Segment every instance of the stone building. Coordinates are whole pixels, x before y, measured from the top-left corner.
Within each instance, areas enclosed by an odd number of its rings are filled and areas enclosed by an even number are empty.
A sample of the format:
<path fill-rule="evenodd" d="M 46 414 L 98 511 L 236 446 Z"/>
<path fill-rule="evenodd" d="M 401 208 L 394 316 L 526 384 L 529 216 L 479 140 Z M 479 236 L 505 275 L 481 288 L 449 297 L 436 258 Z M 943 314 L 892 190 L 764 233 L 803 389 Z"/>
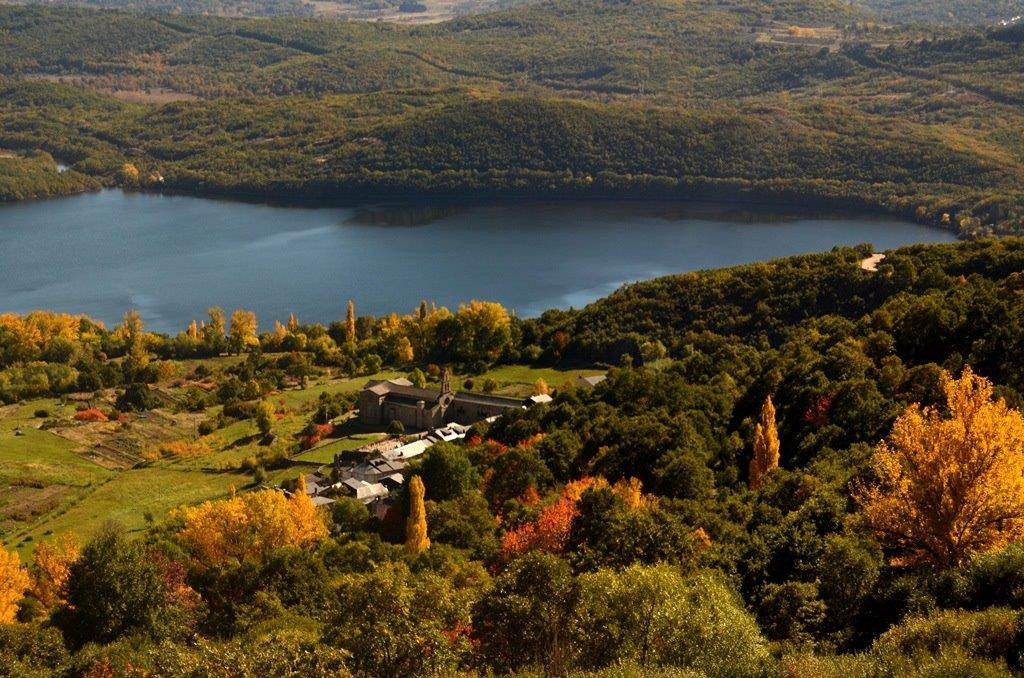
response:
<path fill-rule="evenodd" d="M 510 409 L 524 408 L 524 401 L 519 399 L 465 392 L 455 393 L 452 388 L 450 375 L 446 370 L 442 375 L 440 390 L 417 388 L 405 379 L 368 382 L 359 396 L 359 416 L 361 423 L 370 426 L 384 426 L 395 420 L 400 421 L 405 428 L 415 430 L 431 430 L 453 423 L 468 425 L 495 415 L 499 415 Z"/>

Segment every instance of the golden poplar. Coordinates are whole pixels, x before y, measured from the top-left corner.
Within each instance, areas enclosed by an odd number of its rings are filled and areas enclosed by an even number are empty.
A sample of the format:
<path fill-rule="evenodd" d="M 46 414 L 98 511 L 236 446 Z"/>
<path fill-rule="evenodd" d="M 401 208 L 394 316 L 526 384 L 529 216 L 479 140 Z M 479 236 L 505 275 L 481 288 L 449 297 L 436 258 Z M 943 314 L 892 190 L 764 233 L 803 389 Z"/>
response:
<path fill-rule="evenodd" d="M 346 329 L 346 342 L 351 343 L 356 343 L 356 322 L 354 302 L 350 299 L 347 306 Z"/>
<path fill-rule="evenodd" d="M 419 555 L 431 545 L 427 533 L 426 512 L 424 502 L 425 490 L 422 480 L 419 476 L 413 476 L 409 483 L 409 494 L 410 510 L 406 526 L 406 551 L 413 555 Z"/>
<path fill-rule="evenodd" d="M 300 474 L 297 488 L 289 500 L 289 509 L 293 525 L 292 542 L 299 544 L 307 544 L 315 542 L 327 536 L 327 529 L 324 519 L 313 503 L 307 492 L 305 477 Z"/>
<path fill-rule="evenodd" d="M 544 379 L 540 378 L 535 382 L 533 389 L 533 395 L 549 395 L 550 389 L 547 383 Z"/>
<path fill-rule="evenodd" d="M 768 473 L 778 467 L 780 455 L 779 450 L 779 440 L 776 425 L 776 413 L 770 395 L 763 404 L 760 416 L 760 420 L 755 429 L 753 448 L 753 453 L 748 470 L 748 485 L 750 489 L 756 491 L 762 488 L 766 477 Z"/>
<path fill-rule="evenodd" d="M 402 364 L 407 364 L 413 362 L 414 358 L 414 351 L 409 338 L 404 336 L 399 339 L 396 351 L 396 357 L 398 362 Z"/>
<path fill-rule="evenodd" d="M 255 312 L 239 309 L 233 312 L 230 320 L 229 341 L 236 353 L 240 353 L 259 344 L 257 335 L 258 323 Z"/>
<path fill-rule="evenodd" d="M 8 552 L 0 546 L 0 624 L 9 624 L 15 621 L 19 601 L 23 598 L 30 581 L 28 573 L 22 566 L 18 553 Z"/>
<path fill-rule="evenodd" d="M 945 374 L 943 384 L 949 415 L 946 419 L 939 409 L 912 404 L 896 421 L 889 439 L 876 447 L 872 463 L 878 482 L 858 493 L 863 513 L 884 544 L 899 551 L 898 563 L 926 562 L 942 567 L 956 566 L 974 554 L 1000 548 L 1012 541 L 1024 537 L 1024 418 L 1001 399 L 993 402 L 991 382 L 966 369 L 959 380 Z"/>

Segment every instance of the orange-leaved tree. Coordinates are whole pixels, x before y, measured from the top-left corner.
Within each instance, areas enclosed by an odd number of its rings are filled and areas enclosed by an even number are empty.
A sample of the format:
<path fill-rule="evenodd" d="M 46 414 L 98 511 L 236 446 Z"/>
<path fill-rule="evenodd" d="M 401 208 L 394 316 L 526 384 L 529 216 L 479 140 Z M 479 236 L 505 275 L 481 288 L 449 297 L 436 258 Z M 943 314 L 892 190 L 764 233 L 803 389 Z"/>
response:
<path fill-rule="evenodd" d="M 409 514 L 406 525 L 406 549 L 410 554 L 417 555 L 421 553 L 431 545 L 427 532 L 426 512 L 424 500 L 425 494 L 425 488 L 420 476 L 416 475 L 409 481 Z"/>
<path fill-rule="evenodd" d="M 967 368 L 959 380 L 945 375 L 942 383 L 950 416 L 944 417 L 940 409 L 913 404 L 896 420 L 890 438 L 876 447 L 872 463 L 878 482 L 861 490 L 858 497 L 865 517 L 883 543 L 899 552 L 896 561 L 908 564 L 924 562 L 943 567 L 958 565 L 974 554 L 1000 548 L 1012 540 L 1024 537 L 1024 418 L 1001 399 L 992 400 L 993 385 Z"/>
<path fill-rule="evenodd" d="M 31 579 L 31 592 L 44 608 L 52 608 L 66 601 L 66 587 L 72 564 L 78 559 L 81 551 L 81 544 L 71 535 L 65 535 L 63 538 L 40 544 L 36 547 L 33 557 L 33 565 Z"/>
<path fill-rule="evenodd" d="M 302 547 L 314 544 L 328 534 L 325 522 L 300 484 L 300 489 L 289 498 L 279 492 L 271 490 L 252 492 L 234 496 L 222 501 L 206 502 L 198 506 L 182 509 L 184 526 L 179 533 L 180 540 L 199 566 L 216 566 L 232 561 L 256 560 L 264 556 L 273 549 L 285 547 Z"/>
<path fill-rule="evenodd" d="M 14 552 L 8 552 L 0 546 L 0 624 L 9 624 L 15 621 L 19 601 L 23 598 L 30 582 L 28 573 L 22 566 L 19 556 Z"/>
<path fill-rule="evenodd" d="M 748 475 L 748 485 L 750 489 L 756 491 L 762 488 L 766 477 L 768 473 L 778 467 L 780 445 L 776 425 L 776 413 L 772 401 L 769 396 L 763 404 L 759 422 L 756 426 L 753 444 L 753 455 L 749 464 Z"/>

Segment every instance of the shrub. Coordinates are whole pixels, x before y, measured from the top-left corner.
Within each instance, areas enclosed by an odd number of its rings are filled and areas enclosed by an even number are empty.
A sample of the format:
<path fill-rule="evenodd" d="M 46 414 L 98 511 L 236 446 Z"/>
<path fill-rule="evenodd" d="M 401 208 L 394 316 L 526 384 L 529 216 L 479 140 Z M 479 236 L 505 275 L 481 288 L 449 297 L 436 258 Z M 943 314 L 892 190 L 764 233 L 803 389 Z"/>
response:
<path fill-rule="evenodd" d="M 922 655 L 936 655 L 949 651 L 958 651 L 968 656 L 991 660 L 1017 658 L 1012 656 L 1015 652 L 1018 636 L 1022 629 L 1019 612 L 1004 608 L 993 608 L 979 612 L 953 611 L 939 611 L 926 616 L 911 617 L 888 631 L 874 642 L 873 652 L 887 656 L 898 655 L 915 657 Z"/>
<path fill-rule="evenodd" d="M 623 661 L 635 661 L 644 666 L 673 666 L 693 669 L 710 676 L 757 676 L 763 673 L 770 659 L 767 643 L 739 598 L 717 575 L 704 572 L 686 577 L 677 569 L 667 565 L 649 566 L 635 565 L 618 572 L 606 569 L 579 578 L 579 602 L 574 613 L 573 632 L 578 639 L 581 659 L 597 667 Z"/>
<path fill-rule="evenodd" d="M 88 408 L 77 412 L 74 416 L 74 420 L 85 422 L 105 422 L 109 421 L 109 417 L 97 408 Z"/>

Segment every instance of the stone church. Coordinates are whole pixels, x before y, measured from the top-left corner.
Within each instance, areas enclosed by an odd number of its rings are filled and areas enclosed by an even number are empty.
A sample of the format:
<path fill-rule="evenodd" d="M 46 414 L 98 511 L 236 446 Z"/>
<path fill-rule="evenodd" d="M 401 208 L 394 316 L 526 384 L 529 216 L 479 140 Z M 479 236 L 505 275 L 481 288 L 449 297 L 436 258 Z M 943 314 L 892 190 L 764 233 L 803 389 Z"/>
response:
<path fill-rule="evenodd" d="M 450 375 L 446 370 L 442 375 L 440 390 L 416 388 L 406 379 L 369 381 L 359 395 L 359 418 L 361 423 L 370 426 L 385 426 L 396 420 L 401 422 L 407 430 L 432 430 L 453 422 L 466 425 L 501 414 L 510 409 L 520 409 L 525 407 L 524 400 L 467 392 L 454 393 Z"/>

